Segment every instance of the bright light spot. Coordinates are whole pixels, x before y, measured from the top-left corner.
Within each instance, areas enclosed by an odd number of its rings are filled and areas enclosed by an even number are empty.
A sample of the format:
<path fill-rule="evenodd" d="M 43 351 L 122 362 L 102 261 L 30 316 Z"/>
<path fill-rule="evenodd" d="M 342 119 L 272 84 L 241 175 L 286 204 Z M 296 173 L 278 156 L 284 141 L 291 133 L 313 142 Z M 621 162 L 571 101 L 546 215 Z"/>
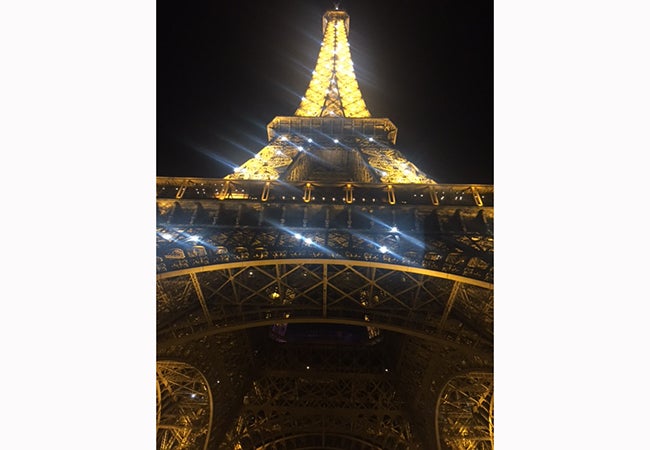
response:
<path fill-rule="evenodd" d="M 301 96 L 302 101 L 305 101 L 306 99 L 307 98 L 303 96 L 302 98 Z"/>
<path fill-rule="evenodd" d="M 369 139 L 369 142 L 374 142 L 374 140 L 371 136 Z"/>
<path fill-rule="evenodd" d="M 385 368 L 385 372 L 389 372 L 389 369 L 387 368 Z"/>
<path fill-rule="evenodd" d="M 262 157 L 258 154 L 256 154 L 255 157 L 255 159 L 259 159 Z"/>
<path fill-rule="evenodd" d="M 379 249 L 379 250 L 381 253 L 385 253 L 389 250 L 388 249 L 386 246 L 381 246 Z"/>
<path fill-rule="evenodd" d="M 302 146 L 298 146 L 298 150 L 301 151 L 303 151 L 304 150 Z"/>
<path fill-rule="evenodd" d="M 293 236 L 297 239 L 300 240 L 304 237 L 301 234 L 297 233 Z"/>
<path fill-rule="evenodd" d="M 160 236 L 164 239 L 168 241 L 171 241 L 172 239 L 172 235 L 168 233 L 164 233 Z"/>
<path fill-rule="evenodd" d="M 278 150 L 276 152 L 277 155 L 283 155 L 282 151 Z"/>
<path fill-rule="evenodd" d="M 198 242 L 200 238 L 199 236 L 190 236 L 188 239 L 189 241 L 194 242 Z"/>
<path fill-rule="evenodd" d="M 306 237 L 305 242 L 307 245 L 311 245 L 313 242 L 311 238 L 307 238 Z"/>
<path fill-rule="evenodd" d="M 338 139 L 334 139 L 334 143 L 339 143 L 339 140 Z"/>
<path fill-rule="evenodd" d="M 398 228 L 396 226 L 392 226 L 394 227 L 391 227 L 390 231 L 394 233 L 394 232 L 398 232 Z"/>
<path fill-rule="evenodd" d="M 308 142 L 311 143 L 313 142 L 313 139 L 312 138 L 308 138 Z"/>
<path fill-rule="evenodd" d="M 195 392 L 194 394 L 193 392 L 191 395 L 192 398 L 195 398 L 196 396 Z"/>
<path fill-rule="evenodd" d="M 238 173 L 242 171 L 242 168 L 240 167 L 236 167 L 234 170 L 235 173 Z"/>
<path fill-rule="evenodd" d="M 306 366 L 306 369 L 309 370 L 310 368 L 310 366 Z"/>
<path fill-rule="evenodd" d="M 287 139 L 287 137 L 285 136 L 281 136 L 280 139 L 282 141 L 286 141 Z"/>

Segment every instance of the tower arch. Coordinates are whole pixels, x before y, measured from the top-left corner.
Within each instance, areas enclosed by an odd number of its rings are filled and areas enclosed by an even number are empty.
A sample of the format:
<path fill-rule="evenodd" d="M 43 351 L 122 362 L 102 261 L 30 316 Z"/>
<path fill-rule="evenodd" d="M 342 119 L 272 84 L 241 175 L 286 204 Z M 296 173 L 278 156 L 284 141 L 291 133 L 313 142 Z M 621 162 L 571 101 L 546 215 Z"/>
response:
<path fill-rule="evenodd" d="M 435 426 L 437 430 L 438 450 L 462 450 L 470 448 L 478 450 L 494 450 L 494 377 L 492 372 L 468 372 L 468 373 L 456 375 L 447 382 L 440 392 L 436 407 Z"/>
<path fill-rule="evenodd" d="M 157 449 L 162 450 L 173 450 L 188 449 L 207 450 L 212 425 L 213 407 L 212 393 L 206 378 L 198 369 L 185 362 L 170 360 L 158 360 L 156 364 L 156 391 L 157 395 L 156 410 L 156 433 Z"/>

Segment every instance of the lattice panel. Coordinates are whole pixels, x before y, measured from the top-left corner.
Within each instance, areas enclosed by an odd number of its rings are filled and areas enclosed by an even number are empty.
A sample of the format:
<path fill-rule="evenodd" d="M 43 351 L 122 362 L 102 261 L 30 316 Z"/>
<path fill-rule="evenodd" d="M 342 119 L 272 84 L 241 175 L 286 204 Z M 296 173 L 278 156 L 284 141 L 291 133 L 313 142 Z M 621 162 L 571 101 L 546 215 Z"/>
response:
<path fill-rule="evenodd" d="M 472 301 L 475 322 L 486 328 L 463 327 L 463 309 L 459 309 L 457 314 L 449 297 L 454 282 L 444 278 L 409 272 L 397 267 L 381 267 L 371 264 L 365 266 L 333 263 L 299 263 L 293 260 L 287 260 L 281 264 L 235 265 L 230 267 L 214 266 L 209 270 L 158 279 L 158 298 L 164 300 L 166 309 L 174 304 L 174 298 L 179 297 L 178 310 L 158 312 L 160 339 L 175 339 L 208 332 L 216 326 L 220 333 L 236 326 L 258 326 L 286 321 L 306 319 L 364 321 L 375 326 L 399 327 L 409 331 L 438 336 L 444 339 L 464 345 L 475 346 L 491 335 L 492 289 L 474 287 L 468 291 L 461 282 L 460 295 L 465 303 L 457 301 L 462 306 Z M 478 316 L 476 311 L 485 311 L 485 316 Z"/>
<path fill-rule="evenodd" d="M 211 424 L 213 403 L 211 393 L 206 380 L 197 369 L 187 364 L 173 361 L 158 361 L 156 369 L 157 393 L 157 449 L 162 450 L 203 450 L 207 448 Z"/>
<path fill-rule="evenodd" d="M 388 148 L 384 146 L 373 146 L 365 145 L 361 149 L 362 154 L 364 154 L 369 164 L 379 172 L 381 183 L 416 183 L 429 184 L 435 182 L 425 174 L 416 166 L 403 156 L 401 152 L 393 148 Z"/>
<path fill-rule="evenodd" d="M 392 359 L 389 354 L 372 347 L 366 349 L 355 347 L 341 348 L 322 346 L 285 346 L 266 347 L 259 365 L 265 368 L 244 399 L 244 408 L 236 425 L 228 435 L 231 442 L 222 448 L 240 448 L 245 449 L 262 448 L 282 440 L 287 430 L 291 430 L 291 435 L 309 435 L 316 432 L 324 439 L 331 440 L 342 433 L 353 436 L 362 448 L 369 442 L 374 448 L 393 449 L 418 449 L 421 445 L 411 429 L 409 414 L 405 403 L 396 392 L 392 376 Z"/>
<path fill-rule="evenodd" d="M 328 258 L 378 262 L 425 268 L 488 282 L 493 280 L 493 252 L 491 238 L 481 234 L 459 233 L 465 225 L 461 222 L 453 224 L 453 215 L 443 220 L 438 212 L 424 215 L 417 210 L 398 210 L 392 215 L 402 221 L 409 218 L 411 231 L 396 228 L 392 231 L 393 221 L 387 223 L 381 220 L 382 210 L 368 207 L 350 208 L 339 206 L 326 207 L 319 205 L 277 208 L 273 206 L 253 209 L 241 204 L 219 208 L 219 220 L 228 222 L 217 227 L 205 225 L 185 226 L 162 225 L 158 229 L 157 252 L 157 269 L 159 273 L 228 262 L 292 258 Z M 430 232 L 433 228 L 442 226 L 427 223 L 435 219 L 436 224 L 442 222 L 445 228 L 454 228 L 453 232 L 448 231 Z M 276 216 L 275 225 L 267 221 Z M 358 230 L 346 229 L 358 225 Z M 193 208 L 197 205 L 184 203 Z"/>
<path fill-rule="evenodd" d="M 470 373 L 465 375 L 458 376 L 449 381 L 442 391 L 437 407 L 438 411 L 436 425 L 438 432 L 441 450 L 494 450 L 494 382 L 492 373 Z"/>
<path fill-rule="evenodd" d="M 251 383 L 252 367 L 255 355 L 248 338 L 244 332 L 237 333 L 221 334 L 202 338 L 183 345 L 171 346 L 159 350 L 158 361 L 173 361 L 184 364 L 189 364 L 204 376 L 210 388 L 214 402 L 212 412 L 212 429 L 210 433 L 210 439 L 209 448 L 214 448 L 215 442 L 220 442 L 227 428 L 231 426 L 236 417 L 245 389 Z"/>
<path fill-rule="evenodd" d="M 491 373 L 493 369 L 493 363 L 491 355 L 480 355 L 458 349 L 443 343 L 428 342 L 423 340 L 405 336 L 402 340 L 399 363 L 395 372 L 400 380 L 396 382 L 403 397 L 409 403 L 411 411 L 419 411 L 412 417 L 412 425 L 426 441 L 431 443 L 436 442 L 436 428 L 432 425 L 436 412 L 436 402 L 440 395 L 441 390 L 449 379 L 471 370 L 480 370 Z"/>

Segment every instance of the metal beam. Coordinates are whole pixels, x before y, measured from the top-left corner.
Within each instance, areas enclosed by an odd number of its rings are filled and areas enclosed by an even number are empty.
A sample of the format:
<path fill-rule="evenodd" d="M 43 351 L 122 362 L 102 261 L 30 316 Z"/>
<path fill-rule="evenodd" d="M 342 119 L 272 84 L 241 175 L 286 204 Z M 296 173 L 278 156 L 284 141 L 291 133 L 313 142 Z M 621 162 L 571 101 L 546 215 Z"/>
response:
<path fill-rule="evenodd" d="M 308 264 L 312 265 L 319 264 L 346 265 L 352 267 L 372 267 L 382 269 L 425 275 L 431 277 L 451 280 L 488 289 L 493 289 L 495 285 L 484 281 L 458 275 L 417 267 L 386 263 L 382 263 L 369 261 L 334 259 L 313 258 L 298 258 L 292 259 L 252 260 L 223 263 L 196 267 L 176 270 L 157 274 L 157 279 L 165 279 L 195 273 L 246 267 L 268 266 L 278 264 L 288 264 L 292 265 L 301 264 Z"/>
<path fill-rule="evenodd" d="M 201 286 L 197 278 L 196 273 L 191 273 L 190 276 L 193 285 L 198 298 L 205 317 L 206 323 L 212 327 L 213 324 L 210 313 L 207 307 L 207 303 L 206 302 L 202 291 Z"/>
<path fill-rule="evenodd" d="M 439 324 L 439 328 L 442 329 L 447 319 L 455 301 L 459 291 L 461 285 L 457 280 L 452 287 L 450 294 L 446 303 L 445 309 L 440 320 Z"/>

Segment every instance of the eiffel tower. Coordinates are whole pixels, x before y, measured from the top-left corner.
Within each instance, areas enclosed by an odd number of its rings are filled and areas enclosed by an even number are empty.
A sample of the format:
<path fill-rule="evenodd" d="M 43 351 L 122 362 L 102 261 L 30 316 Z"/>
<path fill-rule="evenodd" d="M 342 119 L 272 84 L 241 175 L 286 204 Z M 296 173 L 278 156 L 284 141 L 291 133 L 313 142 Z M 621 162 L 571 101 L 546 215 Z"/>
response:
<path fill-rule="evenodd" d="M 389 119 L 372 117 L 359 90 L 348 44 L 349 14 L 336 8 L 322 15 L 322 45 L 310 83 L 293 116 L 277 116 L 267 125 L 268 145 L 224 178 L 157 178 L 157 417 L 157 449 L 284 449 L 429 450 L 494 449 L 493 312 L 493 185 L 437 184 L 396 149 L 397 127 Z"/>

